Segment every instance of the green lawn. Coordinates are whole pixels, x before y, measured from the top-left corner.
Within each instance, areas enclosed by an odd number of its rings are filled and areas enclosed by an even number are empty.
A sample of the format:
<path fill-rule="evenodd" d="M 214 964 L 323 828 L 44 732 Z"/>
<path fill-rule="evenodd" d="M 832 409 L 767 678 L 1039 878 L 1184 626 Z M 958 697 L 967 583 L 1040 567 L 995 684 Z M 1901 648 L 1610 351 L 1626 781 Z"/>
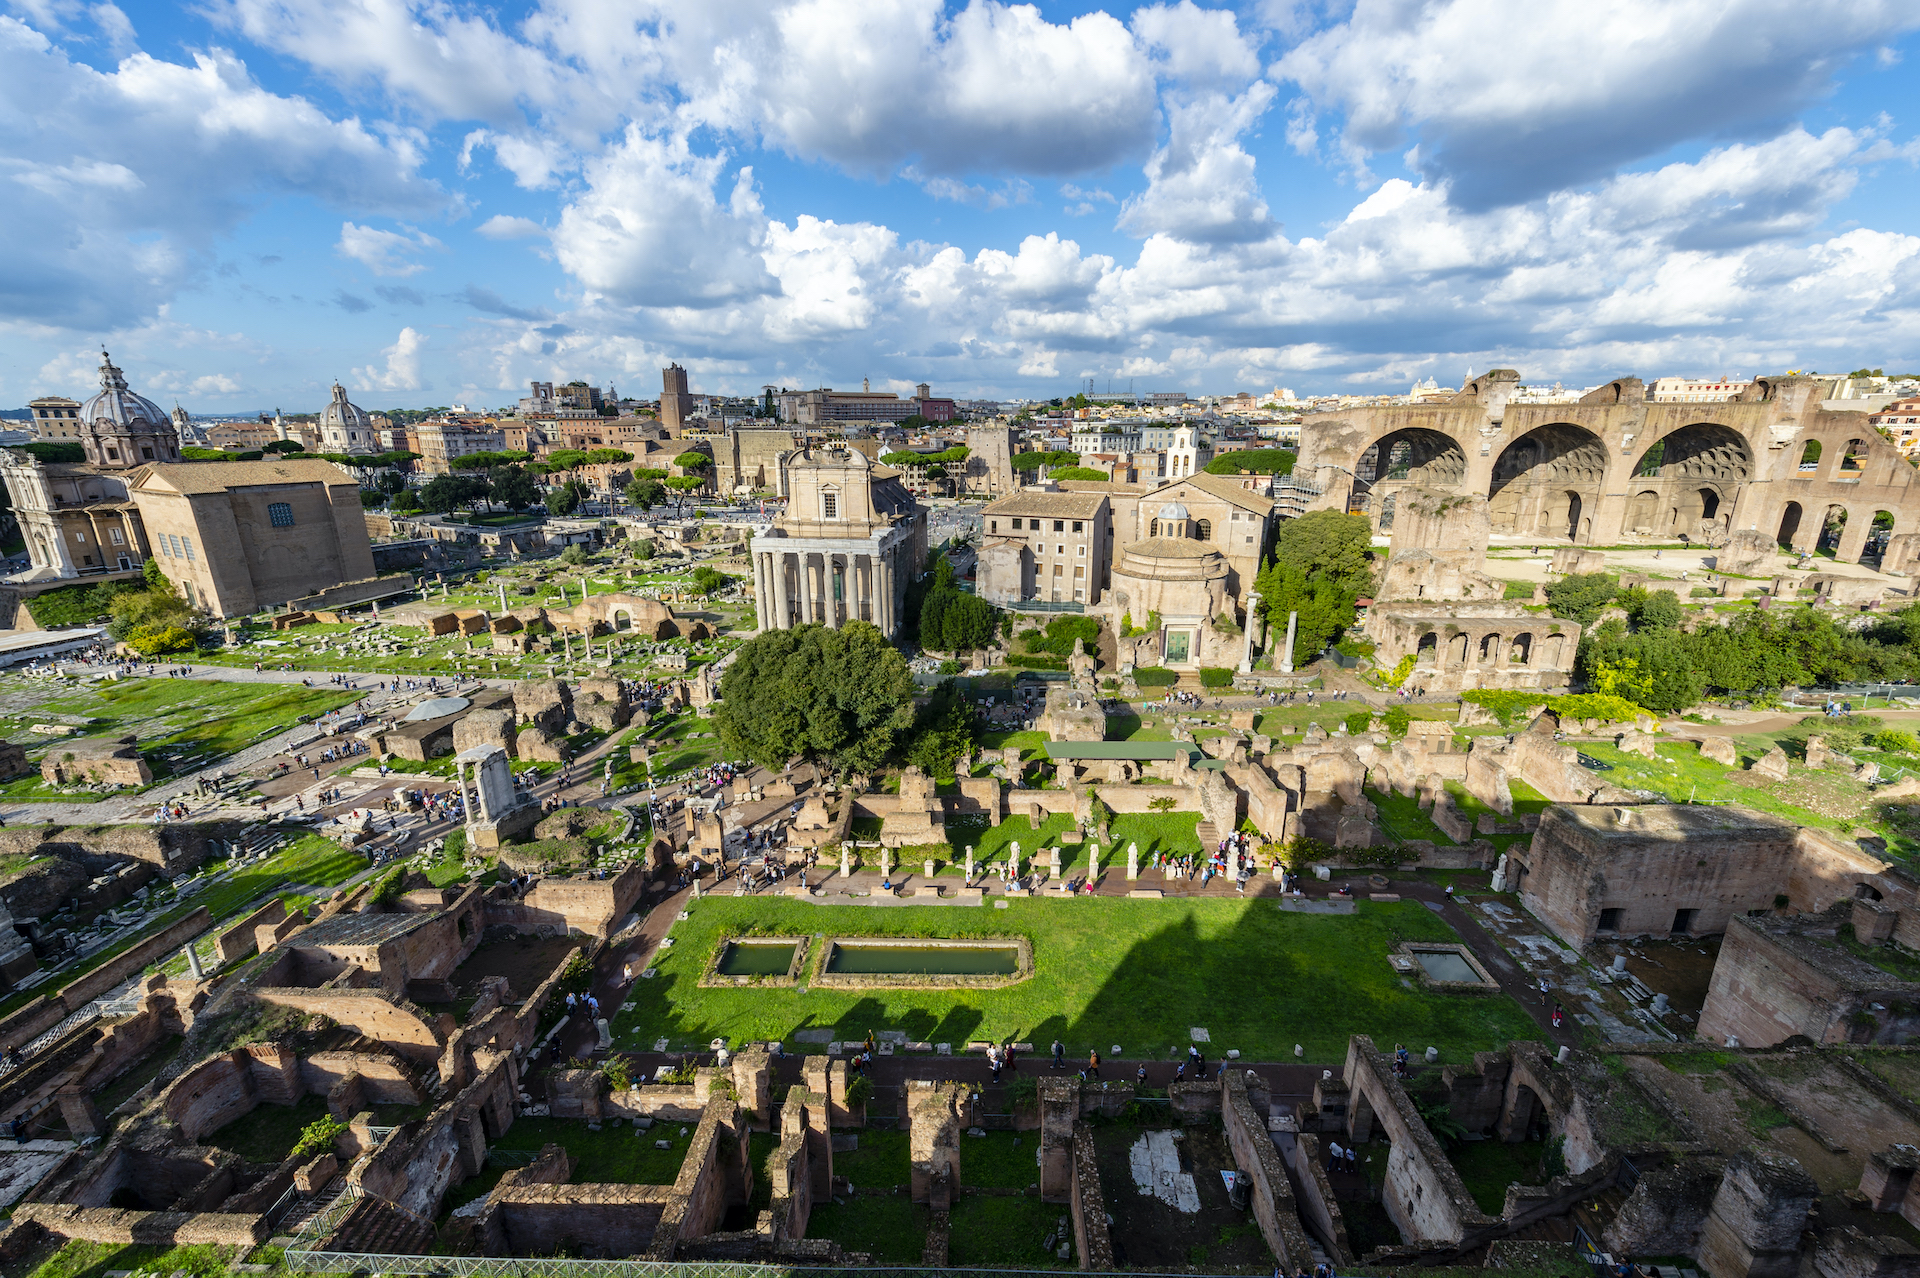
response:
<path fill-rule="evenodd" d="M 156 778 L 162 779 L 212 763 L 302 721 L 314 719 L 356 699 L 354 692 L 287 685 L 221 682 L 205 679 L 158 678 L 98 682 L 85 690 L 45 701 L 23 714 L 0 717 L 0 734 L 10 739 L 47 742 L 30 753 L 35 763 L 64 747 L 61 739 L 47 740 L 25 732 L 26 726 L 52 715 L 92 719 L 78 734 L 89 737 L 134 735 Z M 0 789 L 0 795 L 15 801 L 63 801 L 74 797 L 44 786 L 38 776 L 29 776 Z"/>
<path fill-rule="evenodd" d="M 123 1245 L 75 1240 L 67 1242 L 37 1267 L 30 1270 L 23 1278 L 104 1278 L 111 1271 L 128 1271 L 163 1275 L 185 1270 L 195 1278 L 219 1278 L 238 1257 L 233 1248 L 197 1245 L 168 1248 L 150 1245 Z"/>
<path fill-rule="evenodd" d="M 1399 979 L 1385 957 L 1403 939 L 1453 940 L 1453 931 L 1419 903 L 1360 903 L 1352 916 L 1313 916 L 1282 912 L 1271 899 L 1009 901 L 1008 908 L 904 907 L 884 911 L 786 900 L 709 898 L 693 904 L 689 918 L 673 927 L 677 944 L 659 958 L 659 978 L 637 983 L 616 1023 L 623 1046 L 649 1045 L 662 1036 L 683 1049 L 720 1037 L 735 1041 L 777 1039 L 794 1049 L 796 1030 L 831 1028 L 837 1038 L 853 1039 L 878 1028 L 902 1029 L 914 1040 L 956 1043 L 987 1038 L 1049 1043 L 1057 1034 L 1073 1055 L 1121 1044 L 1125 1056 L 1161 1058 L 1189 1043 L 1189 1026 L 1208 1027 L 1214 1054 L 1234 1047 L 1254 1059 L 1292 1059 L 1293 1044 L 1304 1043 L 1310 1061 L 1339 1061 L 1352 1032 L 1435 1045 L 1450 1060 L 1538 1034 L 1527 1014 L 1505 997 L 1428 993 Z M 697 980 L 722 935 L 748 931 L 965 937 L 1024 933 L 1032 938 L 1037 974 L 1019 985 L 987 991 L 699 988 Z"/>
<path fill-rule="evenodd" d="M 984 1137 L 964 1139 L 961 1145 L 961 1183 L 966 1186 L 1021 1189 L 1038 1182 L 1036 1152 L 1039 1148 L 1037 1132 L 989 1131 Z"/>
<path fill-rule="evenodd" d="M 926 1207 L 917 1207 L 905 1193 L 878 1197 L 856 1196 L 843 1204 L 830 1200 L 814 1204 L 808 1226 L 808 1237 L 833 1239 L 849 1251 L 870 1253 L 876 1265 L 917 1266 L 922 1258 L 930 1218 Z"/>
<path fill-rule="evenodd" d="M 1026 1269 L 1066 1269 L 1074 1267 L 1074 1261 L 1062 1261 L 1041 1246 L 1048 1235 L 1054 1233 L 1063 1207 L 1042 1202 L 1036 1197 L 965 1195 L 953 1203 L 950 1217 L 949 1264 L 955 1266 L 1004 1267 Z M 975 1142 L 970 1142 L 962 1153 L 962 1174 L 965 1179 L 966 1157 Z"/>
<path fill-rule="evenodd" d="M 326 1097 L 309 1093 L 292 1107 L 264 1101 L 254 1109 L 204 1138 L 204 1143 L 231 1152 L 251 1162 L 276 1165 L 287 1158 L 307 1126 L 328 1116 Z"/>

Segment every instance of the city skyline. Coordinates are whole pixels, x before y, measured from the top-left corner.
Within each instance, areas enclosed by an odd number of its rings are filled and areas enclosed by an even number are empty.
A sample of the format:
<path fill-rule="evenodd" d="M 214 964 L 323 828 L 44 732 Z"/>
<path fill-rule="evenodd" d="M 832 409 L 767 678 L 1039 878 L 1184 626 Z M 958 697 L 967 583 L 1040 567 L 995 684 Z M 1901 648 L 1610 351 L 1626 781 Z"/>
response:
<path fill-rule="evenodd" d="M 228 0 L 205 7 L 15 0 L 0 18 L 0 100 L 13 124 L 0 148 L 12 177 L 0 405 L 92 391 L 102 343 L 144 395 L 205 413 L 318 410 L 336 377 L 369 408 L 510 404 L 531 381 L 581 379 L 650 399 L 668 362 L 686 365 L 696 391 L 751 394 L 764 383 L 903 391 L 924 380 L 954 398 L 1047 398 L 1085 383 L 1218 395 L 1240 390 L 1387 391 L 1501 364 L 1536 382 L 1592 383 L 1605 376 L 1920 369 L 1920 215 L 1914 212 L 1916 90 L 1906 72 L 1920 12 L 1888 2 L 1521 5 L 1515 0 L 1445 0 L 1405 16 L 1387 7 L 870 3 L 620 7 L 585 0 L 463 10 L 404 1 Z"/>

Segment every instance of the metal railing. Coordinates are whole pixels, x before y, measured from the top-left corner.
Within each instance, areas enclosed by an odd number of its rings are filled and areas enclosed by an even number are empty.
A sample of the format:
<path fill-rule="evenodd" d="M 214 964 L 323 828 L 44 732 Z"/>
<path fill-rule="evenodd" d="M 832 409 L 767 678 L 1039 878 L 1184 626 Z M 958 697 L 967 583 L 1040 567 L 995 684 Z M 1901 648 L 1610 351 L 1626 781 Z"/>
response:
<path fill-rule="evenodd" d="M 1086 605 L 1080 601 L 1045 601 L 1036 599 L 1009 602 L 1003 605 L 1012 611 L 1070 613 L 1083 613 Z"/>
<path fill-rule="evenodd" d="M 586 1259 L 401 1255 L 335 1252 L 298 1252 L 289 1247 L 284 1258 L 285 1267 L 296 1272 L 367 1273 L 386 1275 L 429 1275 L 438 1278 L 970 1278 L 973 1274 L 985 1278 L 1059 1278 L 1060 1271 L 950 1267 L 916 1267 L 828 1268 L 718 1261 L 665 1262 L 624 1259 L 596 1260 Z M 1189 1274 L 1185 1278 L 1212 1278 L 1216 1276 Z"/>

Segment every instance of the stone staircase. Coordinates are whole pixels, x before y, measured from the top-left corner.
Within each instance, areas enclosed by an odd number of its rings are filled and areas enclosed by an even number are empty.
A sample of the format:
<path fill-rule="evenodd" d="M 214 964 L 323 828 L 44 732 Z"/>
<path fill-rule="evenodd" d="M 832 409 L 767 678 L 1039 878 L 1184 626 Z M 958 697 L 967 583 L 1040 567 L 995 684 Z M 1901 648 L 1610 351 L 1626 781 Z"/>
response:
<path fill-rule="evenodd" d="M 379 1199 L 368 1197 L 362 1199 L 346 1215 L 325 1244 L 329 1251 L 381 1255 L 416 1255 L 425 1253 L 435 1240 L 432 1224 Z"/>
<path fill-rule="evenodd" d="M 1214 822 L 1201 819 L 1196 828 L 1196 833 L 1203 855 L 1210 854 L 1217 848 L 1223 836 L 1218 830 Z"/>

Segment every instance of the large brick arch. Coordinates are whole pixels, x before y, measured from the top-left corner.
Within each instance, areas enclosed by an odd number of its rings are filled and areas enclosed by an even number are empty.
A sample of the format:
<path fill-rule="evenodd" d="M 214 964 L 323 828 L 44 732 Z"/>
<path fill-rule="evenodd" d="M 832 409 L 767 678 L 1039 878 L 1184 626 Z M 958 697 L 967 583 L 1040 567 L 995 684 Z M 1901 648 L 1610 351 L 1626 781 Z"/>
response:
<path fill-rule="evenodd" d="M 1869 427 L 1865 413 L 1825 410 L 1826 378 L 1760 378 L 1737 400 L 1721 403 L 1658 403 L 1645 400 L 1645 384 L 1628 376 L 1606 383 L 1575 404 L 1508 403 L 1519 374 L 1495 369 L 1446 403 L 1364 408 L 1306 417 L 1296 473 L 1322 489 L 1312 506 L 1369 513 L 1375 519 L 1400 487 L 1414 485 L 1491 498 L 1497 531 L 1554 542 L 1611 543 L 1644 527 L 1650 536 L 1716 540 L 1748 528 L 1785 538 L 1810 550 L 1828 506 L 1845 505 L 1850 515 L 1836 554 L 1854 562 L 1866 554 L 1875 512 L 1888 511 L 1900 530 L 1920 524 L 1920 473 Z M 1809 442 L 1820 445 L 1816 464 L 1800 469 Z M 1802 513 L 1795 527 L 1789 503 Z M 1407 475 L 1397 478 L 1396 455 Z"/>

